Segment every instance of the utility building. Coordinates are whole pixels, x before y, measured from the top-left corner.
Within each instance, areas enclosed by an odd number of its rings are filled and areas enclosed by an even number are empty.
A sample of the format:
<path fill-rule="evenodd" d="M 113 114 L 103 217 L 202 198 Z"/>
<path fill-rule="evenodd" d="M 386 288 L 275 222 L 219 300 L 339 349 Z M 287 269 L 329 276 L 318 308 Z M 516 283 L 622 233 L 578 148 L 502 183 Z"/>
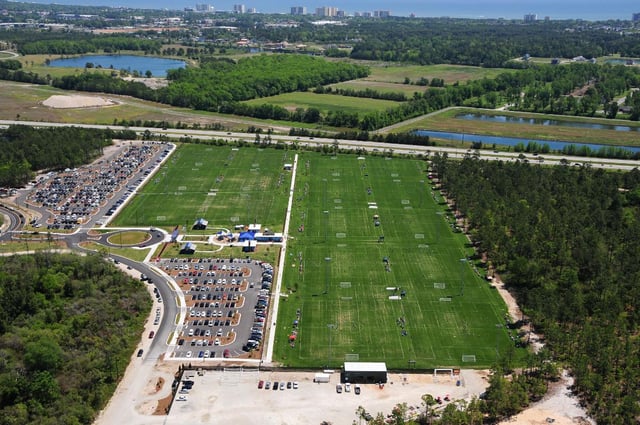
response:
<path fill-rule="evenodd" d="M 378 383 L 387 383 L 387 372 L 386 363 L 382 362 L 345 362 L 341 377 L 341 381 L 344 382 L 365 384 Z"/>

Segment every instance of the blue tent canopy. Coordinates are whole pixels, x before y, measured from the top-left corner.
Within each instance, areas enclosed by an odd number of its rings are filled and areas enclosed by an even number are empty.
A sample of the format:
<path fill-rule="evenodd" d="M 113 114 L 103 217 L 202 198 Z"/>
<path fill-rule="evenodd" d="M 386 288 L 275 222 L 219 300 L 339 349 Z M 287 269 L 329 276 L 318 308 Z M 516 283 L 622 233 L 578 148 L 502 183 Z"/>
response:
<path fill-rule="evenodd" d="M 251 232 L 241 232 L 238 239 L 240 242 L 248 240 L 254 240 L 255 238 L 255 234 Z"/>

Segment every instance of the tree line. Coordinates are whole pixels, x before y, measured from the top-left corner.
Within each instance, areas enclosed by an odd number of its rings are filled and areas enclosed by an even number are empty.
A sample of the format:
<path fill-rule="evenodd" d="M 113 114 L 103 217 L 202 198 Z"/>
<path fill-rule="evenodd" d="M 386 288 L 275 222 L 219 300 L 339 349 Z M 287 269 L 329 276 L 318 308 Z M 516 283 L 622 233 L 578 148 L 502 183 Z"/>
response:
<path fill-rule="evenodd" d="M 452 161 L 437 154 L 433 159 L 433 170 L 437 174 L 448 197 L 455 200 L 452 209 L 462 216 L 480 256 L 486 256 L 489 273 L 498 273 L 515 294 L 522 309 L 532 320 L 537 331 L 543 334 L 553 360 L 568 364 L 575 379 L 575 389 L 597 423 L 634 423 L 640 413 L 638 381 L 639 377 L 640 342 L 636 336 L 640 328 L 640 312 L 635 306 L 640 295 L 637 279 L 640 273 L 640 172 L 637 168 L 630 172 L 608 172 L 586 166 L 574 167 L 569 166 L 543 167 L 530 165 L 523 161 L 512 163 L 484 161 L 470 156 L 461 161 Z"/>
<path fill-rule="evenodd" d="M 37 128 L 29 126 L 11 126 L 4 130 L 0 130 L 0 142 L 4 148 L 0 151 L 0 186 L 9 187 L 18 187 L 22 186 L 32 179 L 35 172 L 41 170 L 53 170 L 76 167 L 87 163 L 101 155 L 104 147 L 111 145 L 113 138 L 136 139 L 136 134 L 132 131 L 122 131 L 87 129 L 76 127 Z"/>
<path fill-rule="evenodd" d="M 18 46 L 18 52 L 23 55 L 39 54 L 56 55 L 71 55 L 91 53 L 95 52 L 116 53 L 124 50 L 129 51 L 140 51 L 146 54 L 159 54 L 161 49 L 161 42 L 157 39 L 151 39 L 137 35 L 97 35 L 80 32 L 45 32 L 34 30 L 24 30 L 7 33 L 7 40 Z"/>
<path fill-rule="evenodd" d="M 151 304 L 147 291 L 139 281 L 131 279 L 96 255 L 82 257 L 68 254 L 62 255 L 45 252 L 33 255 L 14 255 L 0 258 L 0 352 L 3 360 L 0 364 L 0 425 L 29 424 L 91 424 L 100 410 L 105 406 L 122 376 L 140 336 L 140 331 L 148 314 Z"/>

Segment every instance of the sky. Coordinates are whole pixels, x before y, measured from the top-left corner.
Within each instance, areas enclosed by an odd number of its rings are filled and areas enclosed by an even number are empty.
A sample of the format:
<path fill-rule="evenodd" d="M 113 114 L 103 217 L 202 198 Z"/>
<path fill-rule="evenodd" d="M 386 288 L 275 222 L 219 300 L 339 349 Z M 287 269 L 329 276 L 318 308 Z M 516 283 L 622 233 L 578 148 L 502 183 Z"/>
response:
<path fill-rule="evenodd" d="M 99 6 L 120 6 L 157 9 L 162 8 L 181 10 L 186 7 L 194 7 L 196 3 L 210 4 L 218 11 L 231 11 L 234 4 L 244 4 L 247 8 L 254 7 L 261 13 L 289 13 L 291 6 L 305 6 L 308 13 L 313 13 L 317 7 L 326 6 L 336 7 L 350 14 L 378 10 L 389 10 L 393 16 L 408 16 L 412 13 L 419 17 L 439 17 L 443 16 L 467 18 L 494 18 L 521 19 L 525 13 L 537 14 L 540 20 L 547 16 L 553 19 L 576 19 L 595 20 L 618 19 L 630 20 L 632 13 L 640 13 L 640 3 L 636 0 L 429 0 L 326 0 L 272 0 L 268 2 L 253 0 L 227 0 L 223 1 L 205 0 L 61 0 L 53 1 L 34 0 L 39 3 L 77 4 Z"/>

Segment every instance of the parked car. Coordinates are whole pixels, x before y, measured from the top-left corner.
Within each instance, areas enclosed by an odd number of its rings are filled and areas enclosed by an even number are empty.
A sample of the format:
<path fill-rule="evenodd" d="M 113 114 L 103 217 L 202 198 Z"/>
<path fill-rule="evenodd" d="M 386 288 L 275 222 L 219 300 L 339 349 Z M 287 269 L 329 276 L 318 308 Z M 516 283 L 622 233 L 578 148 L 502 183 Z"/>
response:
<path fill-rule="evenodd" d="M 336 387 L 336 391 L 338 394 L 342 393 L 343 389 L 343 388 L 341 384 L 337 384 Z"/>
<path fill-rule="evenodd" d="M 137 353 L 137 357 L 142 357 L 143 353 L 143 349 L 139 349 Z"/>

